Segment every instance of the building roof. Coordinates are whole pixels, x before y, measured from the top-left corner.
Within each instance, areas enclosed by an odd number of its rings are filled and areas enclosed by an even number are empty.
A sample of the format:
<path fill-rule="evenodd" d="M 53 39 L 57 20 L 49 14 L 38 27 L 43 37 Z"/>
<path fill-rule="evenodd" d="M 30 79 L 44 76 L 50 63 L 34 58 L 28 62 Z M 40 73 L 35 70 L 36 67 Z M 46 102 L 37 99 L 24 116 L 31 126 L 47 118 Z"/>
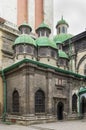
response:
<path fill-rule="evenodd" d="M 80 95 L 84 93 L 86 93 L 86 87 L 81 87 L 78 93 Z"/>
<path fill-rule="evenodd" d="M 36 39 L 36 44 L 39 46 L 44 46 L 51 47 L 57 49 L 57 47 L 54 41 L 50 39 L 47 37 L 40 37 Z"/>
<path fill-rule="evenodd" d="M 73 43 L 86 37 L 86 31 L 82 32 L 74 36 L 69 39 L 66 40 L 68 41 L 64 41 L 65 45 L 69 44 L 70 43 L 68 42 Z M 70 40 L 70 41 L 69 42 L 69 40 Z"/>
<path fill-rule="evenodd" d="M 62 58 L 68 59 L 68 56 L 64 51 L 60 50 L 58 52 L 59 57 Z"/>
<path fill-rule="evenodd" d="M 13 46 L 20 44 L 24 43 L 22 44 L 28 44 L 36 46 L 35 42 L 36 41 L 27 34 L 22 34 L 17 38 L 16 39 Z"/>
<path fill-rule="evenodd" d="M 30 28 L 30 31 L 32 31 L 31 25 L 30 27 L 29 24 L 25 22 L 21 24 L 18 28 L 20 31 L 20 28 L 25 26 L 26 27 Z"/>
<path fill-rule="evenodd" d="M 31 63 L 44 68 L 48 69 L 49 68 L 55 70 L 57 72 L 63 73 L 68 75 L 69 77 L 69 75 L 74 77 L 82 79 L 82 78 L 85 79 L 86 79 L 86 76 L 75 73 L 70 71 L 66 70 L 56 67 L 42 63 L 38 62 L 39 61 L 34 61 L 30 59 L 26 59 L 26 58 L 22 60 L 16 63 L 15 63 L 12 65 L 8 67 L 7 67 L 0 71 L 1 74 L 3 72 L 1 71 L 6 72 L 10 72 L 8 71 L 15 69 L 13 68 L 17 68 L 24 63 Z"/>
<path fill-rule="evenodd" d="M 71 34 L 66 34 L 62 33 L 57 35 L 54 37 L 55 44 L 56 42 L 58 45 L 59 42 L 62 43 L 67 40 L 73 37 L 73 35 Z"/>
<path fill-rule="evenodd" d="M 36 32 L 40 29 L 44 28 L 48 29 L 51 34 L 51 30 L 49 26 L 43 22 L 42 22 L 36 30 Z"/>
<path fill-rule="evenodd" d="M 68 23 L 63 19 L 63 15 L 61 19 L 61 20 L 58 21 L 56 27 L 56 29 L 59 25 L 64 24 L 65 24 L 69 27 Z"/>

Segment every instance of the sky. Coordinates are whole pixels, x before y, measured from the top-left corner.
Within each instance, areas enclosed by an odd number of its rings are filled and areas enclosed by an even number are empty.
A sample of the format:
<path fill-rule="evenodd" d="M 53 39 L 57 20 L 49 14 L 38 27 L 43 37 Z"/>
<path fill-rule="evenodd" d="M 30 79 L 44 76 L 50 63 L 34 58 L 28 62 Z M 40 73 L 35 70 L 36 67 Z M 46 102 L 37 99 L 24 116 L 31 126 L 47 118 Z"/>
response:
<path fill-rule="evenodd" d="M 2 17 L 9 21 L 13 23 L 17 23 L 17 9 L 16 4 L 17 6 L 17 0 L 0 0 L 0 17 Z"/>
<path fill-rule="evenodd" d="M 58 20 L 61 19 L 61 18 L 63 14 L 64 19 L 68 22 L 69 26 L 68 33 L 75 35 L 82 32 L 86 30 L 86 0 L 54 0 L 54 26 L 55 26 Z"/>
<path fill-rule="evenodd" d="M 68 22 L 69 26 L 68 33 L 75 35 L 80 33 L 86 30 L 86 0 L 53 0 L 54 2 L 54 7 L 53 5 L 54 13 L 54 29 L 56 25 L 58 20 L 60 20 L 63 14 L 64 19 Z M 16 16 L 17 18 L 17 10 L 16 8 L 17 0 L 4 0 L 0 0 L 0 17 L 6 18 L 8 20 L 14 23 L 17 23 Z M 50 0 L 46 0 L 48 1 Z M 10 1 L 10 3 L 8 2 Z M 56 32 L 55 33 L 56 35 Z"/>

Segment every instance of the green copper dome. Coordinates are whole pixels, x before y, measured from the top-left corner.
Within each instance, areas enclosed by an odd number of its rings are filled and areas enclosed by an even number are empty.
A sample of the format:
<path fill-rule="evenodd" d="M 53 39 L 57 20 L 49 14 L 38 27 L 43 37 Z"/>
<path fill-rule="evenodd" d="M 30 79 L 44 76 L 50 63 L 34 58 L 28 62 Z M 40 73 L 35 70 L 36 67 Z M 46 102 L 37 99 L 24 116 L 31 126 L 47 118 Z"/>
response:
<path fill-rule="evenodd" d="M 63 15 L 61 19 L 61 20 L 58 21 L 56 27 L 56 29 L 59 25 L 64 24 L 65 24 L 69 27 L 68 23 L 63 19 Z"/>
<path fill-rule="evenodd" d="M 20 35 L 18 38 L 17 37 L 14 43 L 14 45 L 21 44 L 21 43 L 30 44 L 36 46 L 34 39 L 32 39 L 29 35 L 25 34 Z"/>
<path fill-rule="evenodd" d="M 29 24 L 25 22 L 19 26 L 18 29 L 20 30 L 21 27 L 26 27 L 30 28 L 30 31 L 32 31 L 31 25 L 30 27 Z"/>
<path fill-rule="evenodd" d="M 60 43 L 58 42 L 62 43 L 67 40 L 73 37 L 74 36 L 70 34 L 66 34 L 63 33 L 56 35 L 54 38 L 55 43 Z"/>
<path fill-rule="evenodd" d="M 86 93 L 86 87 L 81 87 L 78 93 L 79 94 L 81 94 Z"/>
<path fill-rule="evenodd" d="M 58 52 L 59 57 L 62 58 L 68 59 L 68 56 L 64 51 L 60 50 Z"/>
<path fill-rule="evenodd" d="M 47 46 L 57 49 L 57 47 L 54 41 L 49 39 L 48 37 L 40 37 L 36 39 L 36 44 L 39 46 Z"/>
<path fill-rule="evenodd" d="M 43 22 L 42 22 L 36 30 L 36 33 L 39 29 L 46 28 L 47 28 L 51 34 L 51 30 L 49 26 Z"/>

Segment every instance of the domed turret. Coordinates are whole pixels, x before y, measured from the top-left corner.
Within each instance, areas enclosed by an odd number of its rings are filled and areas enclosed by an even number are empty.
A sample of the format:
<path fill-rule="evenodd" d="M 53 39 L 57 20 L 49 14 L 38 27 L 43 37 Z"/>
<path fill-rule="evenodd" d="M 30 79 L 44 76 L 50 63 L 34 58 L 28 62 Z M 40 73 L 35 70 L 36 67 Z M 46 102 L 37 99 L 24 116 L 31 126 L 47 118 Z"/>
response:
<path fill-rule="evenodd" d="M 40 36 L 44 36 L 49 37 L 49 35 L 51 32 L 51 30 L 48 25 L 43 22 L 42 22 L 38 28 L 36 30 L 37 35 L 38 33 L 38 38 Z"/>
<path fill-rule="evenodd" d="M 41 62 L 52 65 L 56 66 L 57 52 L 57 47 L 54 41 L 48 38 L 50 33 L 51 33 L 51 30 L 48 25 L 43 22 L 38 28 L 37 30 L 36 28 L 36 31 L 39 37 L 36 39 L 36 43 L 38 48 L 38 60 Z"/>
<path fill-rule="evenodd" d="M 57 49 L 57 47 L 54 41 L 46 37 L 40 37 L 36 39 L 36 44 L 40 47 L 44 47 L 42 46 L 46 47 L 50 47 L 54 49 Z"/>
<path fill-rule="evenodd" d="M 58 49 L 62 49 L 62 45 L 64 42 L 65 41 L 73 37 L 73 35 L 67 33 L 67 29 L 69 26 L 67 22 L 63 19 L 63 16 L 60 21 L 59 20 L 56 26 L 57 31 L 57 35 L 55 36 L 53 37 L 55 38 L 53 38 L 58 48 Z"/>
<path fill-rule="evenodd" d="M 68 55 L 62 50 L 58 50 L 58 66 L 61 68 L 68 69 L 68 65 L 69 59 Z"/>
<path fill-rule="evenodd" d="M 22 35 L 23 34 L 30 34 L 30 33 L 32 30 L 32 28 L 25 22 L 18 27 L 18 28 Z"/>
<path fill-rule="evenodd" d="M 67 40 L 71 38 L 72 37 L 74 36 L 71 34 L 59 34 L 54 37 L 54 41 L 55 41 L 57 45 L 59 42 L 62 43 Z"/>
<path fill-rule="evenodd" d="M 18 37 L 16 39 L 13 46 L 14 51 L 14 55 L 17 62 L 17 60 L 23 60 L 21 59 L 26 58 L 35 59 L 34 55 L 35 57 L 34 51 L 35 53 L 36 45 L 34 40 L 30 35 L 29 37 L 28 33 L 29 35 L 32 30 L 30 26 L 26 23 L 23 24 L 19 26 L 19 30 L 21 31 L 21 35 Z"/>
<path fill-rule="evenodd" d="M 67 22 L 63 19 L 63 15 L 60 21 L 59 20 L 56 26 L 57 32 L 57 34 L 63 33 L 67 33 L 67 29 L 69 26 Z"/>
<path fill-rule="evenodd" d="M 27 44 L 28 45 L 29 44 L 35 46 L 36 46 L 34 39 L 32 39 L 29 35 L 25 34 L 23 34 L 19 36 L 15 41 L 13 46 L 21 44 Z"/>
<path fill-rule="evenodd" d="M 59 59 L 60 58 L 68 59 L 68 56 L 64 51 L 60 50 L 58 52 Z"/>

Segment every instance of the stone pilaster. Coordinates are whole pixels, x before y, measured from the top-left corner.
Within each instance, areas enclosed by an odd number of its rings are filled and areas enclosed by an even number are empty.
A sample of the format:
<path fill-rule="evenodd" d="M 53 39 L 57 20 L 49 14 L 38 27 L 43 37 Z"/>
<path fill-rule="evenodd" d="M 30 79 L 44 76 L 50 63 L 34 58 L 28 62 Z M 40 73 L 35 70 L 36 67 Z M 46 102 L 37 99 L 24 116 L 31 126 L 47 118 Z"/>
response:
<path fill-rule="evenodd" d="M 29 87 L 28 98 L 29 98 L 28 102 L 29 106 L 29 114 L 33 115 L 34 113 L 35 107 L 34 103 L 35 105 L 34 100 L 34 70 L 31 70 L 29 73 L 29 81 L 26 82 L 28 82 L 28 86 L 26 87 Z"/>
<path fill-rule="evenodd" d="M 47 77 L 47 112 L 48 114 L 52 114 L 52 94 L 53 96 L 52 87 L 53 87 L 52 82 L 52 74 L 48 72 Z"/>

